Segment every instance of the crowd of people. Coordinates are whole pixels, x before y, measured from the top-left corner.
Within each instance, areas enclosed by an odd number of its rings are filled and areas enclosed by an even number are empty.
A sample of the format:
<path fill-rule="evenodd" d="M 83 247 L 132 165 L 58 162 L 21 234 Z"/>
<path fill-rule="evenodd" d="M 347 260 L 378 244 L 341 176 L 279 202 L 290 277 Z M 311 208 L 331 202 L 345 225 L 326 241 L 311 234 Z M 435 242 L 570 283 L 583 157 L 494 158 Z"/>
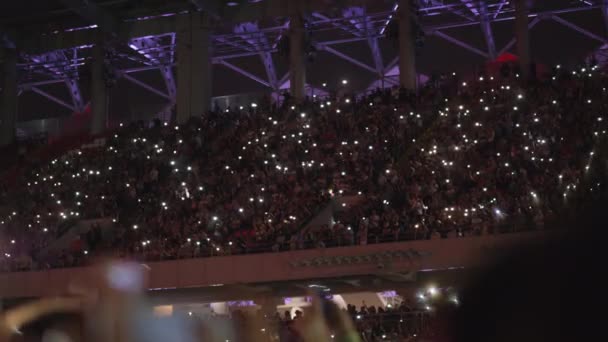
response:
<path fill-rule="evenodd" d="M 362 342 L 389 341 L 411 341 L 424 339 L 433 335 L 434 324 L 433 313 L 429 310 L 416 308 L 404 301 L 400 305 L 380 307 L 362 305 L 358 308 L 354 305 L 350 305 L 336 313 L 352 323 L 352 327 Z M 293 314 L 288 310 L 281 314 L 277 312 L 271 313 L 265 313 L 261 310 L 253 311 L 234 310 L 228 314 L 219 315 L 215 314 L 203 316 L 190 315 L 188 318 L 200 323 L 204 335 L 208 336 L 211 341 L 214 337 L 219 340 L 239 340 L 238 332 L 245 332 L 250 336 L 256 336 L 257 341 L 277 341 L 284 342 L 301 341 L 303 321 L 312 313 L 312 307 L 307 307 L 304 311 L 298 310 Z M 341 333 L 333 326 L 329 326 L 330 337 L 333 339 Z M 330 310 L 340 310 L 335 307 Z M 256 329 L 251 329 L 252 324 Z"/>
<path fill-rule="evenodd" d="M 461 82 L 456 98 L 444 99 L 444 105 L 438 107 L 439 117 L 412 149 L 400 166 L 397 177 L 390 168 L 378 181 L 392 183 L 391 191 L 373 200 L 367 199 L 354 216 L 352 210 L 344 214 L 344 224 L 357 228 L 362 238 L 371 238 L 375 241 L 396 239 L 403 234 L 435 238 L 485 234 L 499 232 L 541 229 L 565 207 L 573 202 L 577 188 L 584 186 L 587 194 L 600 191 L 603 187 L 600 181 L 595 182 L 585 176 L 590 172 L 601 138 L 606 134 L 605 114 L 606 108 L 606 78 L 594 77 L 595 67 L 569 72 L 556 68 L 554 75 L 546 82 L 535 82 L 525 87 L 515 83 L 488 79 L 482 76 L 471 82 Z"/>
<path fill-rule="evenodd" d="M 603 184 L 587 180 L 599 143 L 606 132 L 606 76 L 593 65 L 569 71 L 556 67 L 546 79 L 522 82 L 516 74 L 486 75 L 464 78 L 452 74 L 441 82 L 431 82 L 414 96 L 400 89 L 380 90 L 363 97 L 343 95 L 332 99 L 312 99 L 301 105 L 284 104 L 267 110 L 254 104 L 248 109 L 226 109 L 178 125 L 159 122 L 126 124 L 107 136 L 99 146 L 74 150 L 30 170 L 0 193 L 0 272 L 80 265 L 94 256 L 105 254 L 147 260 L 161 260 L 242 253 L 413 239 L 440 238 L 544 228 L 544 223 L 575 198 L 583 185 L 585 192 L 599 191 Z M 77 244 L 56 247 L 53 243 L 76 223 L 92 219 L 106 219 L 108 227 L 95 226 L 83 235 Z M 310 219 L 332 200 L 356 196 L 356 204 L 340 207 L 331 225 L 310 226 Z"/>

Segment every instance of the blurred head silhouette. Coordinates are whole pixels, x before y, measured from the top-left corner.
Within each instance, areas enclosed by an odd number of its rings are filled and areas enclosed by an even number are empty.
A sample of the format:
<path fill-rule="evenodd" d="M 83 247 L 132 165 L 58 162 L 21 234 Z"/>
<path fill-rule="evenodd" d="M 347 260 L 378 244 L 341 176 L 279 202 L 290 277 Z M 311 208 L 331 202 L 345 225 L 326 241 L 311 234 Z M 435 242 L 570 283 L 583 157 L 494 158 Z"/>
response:
<path fill-rule="evenodd" d="M 445 332 L 446 340 L 458 342 L 485 341 L 562 341 L 605 340 L 597 337 L 606 335 L 606 330 L 602 327 L 605 289 L 603 253 L 607 244 L 605 229 L 608 218 L 607 201 L 599 198 L 576 209 L 570 219 L 563 217 L 551 225 L 556 228 L 564 228 L 555 236 L 511 251 L 490 268 L 482 270 L 460 297 L 462 305 L 455 310 L 446 312 L 447 328 Z"/>

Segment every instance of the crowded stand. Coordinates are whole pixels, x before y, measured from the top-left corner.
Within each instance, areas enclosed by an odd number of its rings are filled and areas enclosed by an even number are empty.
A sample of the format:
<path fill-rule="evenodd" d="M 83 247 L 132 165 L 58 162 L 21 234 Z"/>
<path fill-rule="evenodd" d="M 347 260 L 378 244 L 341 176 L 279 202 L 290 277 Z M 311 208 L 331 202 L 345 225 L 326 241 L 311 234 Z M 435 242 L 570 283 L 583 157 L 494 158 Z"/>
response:
<path fill-rule="evenodd" d="M 605 110 L 606 80 L 602 77 L 594 77 L 595 67 L 580 69 L 571 73 L 564 71 L 558 65 L 548 82 L 534 82 L 526 86 L 517 83 L 480 76 L 475 81 L 461 81 L 456 97 L 439 106 L 438 117 L 433 126 L 415 145 L 410 156 L 405 159 L 398 178 L 389 167 L 377 182 L 392 184 L 391 191 L 383 197 L 366 200 L 355 215 L 350 211 L 344 214 L 344 223 L 359 229 L 362 237 L 372 238 L 376 241 L 395 239 L 404 232 L 430 238 L 452 237 L 544 228 L 545 222 L 555 217 L 556 213 L 567 205 L 582 182 L 589 183 L 585 191 L 599 192 L 601 182 L 585 182 L 585 175 L 589 172 L 600 140 L 606 131 L 603 114 Z"/>
<path fill-rule="evenodd" d="M 429 83 L 415 96 L 399 89 L 379 90 L 364 96 L 345 95 L 268 108 L 252 104 L 250 108 L 218 111 L 179 125 L 159 122 L 125 124 L 90 146 L 71 151 L 27 170 L 16 184 L 6 184 L 0 196 L 0 272 L 78 266 L 95 256 L 108 255 L 146 260 L 159 260 L 375 243 L 400 240 L 446 238 L 538 229 L 578 197 L 579 188 L 591 193 L 599 190 L 603 183 L 586 180 L 600 141 L 606 133 L 606 76 L 594 65 L 568 71 L 558 66 L 547 76 L 524 83 L 515 72 L 505 68 L 500 75 L 480 75 L 462 78 L 454 74 Z M 312 226 L 308 222 L 333 200 L 341 198 L 357 198 L 351 203 L 343 202 L 331 223 Z M 53 247 L 53 242 L 81 221 L 95 222 L 68 246 Z"/>

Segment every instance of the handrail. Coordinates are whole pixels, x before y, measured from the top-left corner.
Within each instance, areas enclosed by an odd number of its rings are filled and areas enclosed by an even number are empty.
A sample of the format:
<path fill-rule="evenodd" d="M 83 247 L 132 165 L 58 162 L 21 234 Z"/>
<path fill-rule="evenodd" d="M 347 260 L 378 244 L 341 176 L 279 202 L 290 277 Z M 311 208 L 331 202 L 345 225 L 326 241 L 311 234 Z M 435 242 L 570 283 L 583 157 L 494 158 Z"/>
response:
<path fill-rule="evenodd" d="M 423 240 L 432 240 L 429 234 L 421 233 L 414 229 L 407 232 L 401 232 L 390 237 L 384 236 L 378 236 L 374 239 L 368 238 L 366 244 L 361 244 L 361 241 L 356 237 L 352 238 L 353 243 L 346 241 L 342 242 L 338 239 L 311 240 L 299 241 L 296 245 L 295 250 L 306 250 L 324 248 L 330 248 L 351 246 L 379 244 Z M 253 246 L 248 246 L 240 250 L 235 248 L 225 248 L 222 252 L 217 252 L 211 248 L 195 255 L 193 253 L 189 256 L 176 256 L 168 258 L 164 258 L 161 256 L 157 258 L 141 258 L 135 257 L 138 261 L 145 262 L 163 261 L 222 256 L 235 255 L 255 254 L 276 252 L 293 251 L 291 242 L 287 241 L 282 243 L 264 243 Z M 502 235 L 537 231 L 527 226 L 525 230 L 510 230 L 497 232 L 489 235 Z M 470 232 L 468 234 L 457 237 L 442 236 L 439 240 L 463 238 L 469 236 L 479 236 L 471 229 L 462 233 Z"/>

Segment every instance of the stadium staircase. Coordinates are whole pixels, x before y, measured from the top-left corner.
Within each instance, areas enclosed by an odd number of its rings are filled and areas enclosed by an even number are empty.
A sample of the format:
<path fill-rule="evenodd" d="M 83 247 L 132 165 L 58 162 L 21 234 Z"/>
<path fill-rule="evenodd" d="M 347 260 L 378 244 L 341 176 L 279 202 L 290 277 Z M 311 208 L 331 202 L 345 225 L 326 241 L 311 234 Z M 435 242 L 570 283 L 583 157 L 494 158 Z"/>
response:
<path fill-rule="evenodd" d="M 102 232 L 108 232 L 113 221 L 109 218 L 101 218 L 102 219 L 79 220 L 81 221 L 74 220 L 69 222 L 67 228 L 57 239 L 52 242 L 45 248 L 40 251 L 40 256 L 44 256 L 50 253 L 67 249 L 69 249 L 73 242 L 79 240 L 82 235 L 84 235 L 90 231 L 94 225 L 98 225 L 102 228 Z"/>
<path fill-rule="evenodd" d="M 105 145 L 105 137 L 112 133 L 112 131 L 108 131 L 100 135 L 92 135 L 86 134 L 74 135 L 63 137 L 46 145 L 31 153 L 28 157 L 28 161 L 14 164 L 0 176 L 0 183 L 10 187 L 20 184 L 19 178 L 23 176 L 25 169 L 32 166 L 28 164 L 49 163 L 52 159 L 63 155 L 72 150 L 79 149 L 85 150 L 91 148 L 97 148 Z M 76 220 L 68 220 L 58 227 L 58 231 L 55 239 L 48 244 L 45 248 L 39 251 L 41 257 L 49 253 L 66 248 L 82 234 L 86 233 L 90 228 L 89 220 L 80 221 Z"/>

